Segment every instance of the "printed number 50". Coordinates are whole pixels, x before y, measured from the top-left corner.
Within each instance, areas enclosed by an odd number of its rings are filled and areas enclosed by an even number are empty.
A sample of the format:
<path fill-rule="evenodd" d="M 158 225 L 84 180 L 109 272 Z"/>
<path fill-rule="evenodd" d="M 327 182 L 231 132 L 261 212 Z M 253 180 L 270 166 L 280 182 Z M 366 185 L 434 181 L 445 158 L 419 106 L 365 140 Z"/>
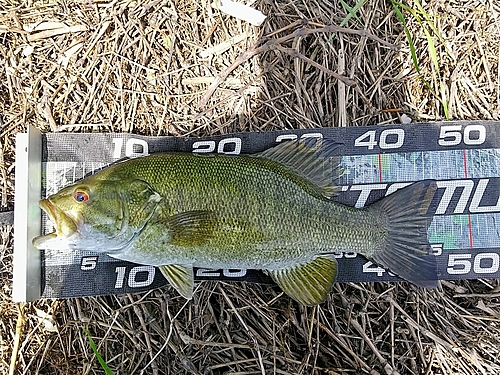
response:
<path fill-rule="evenodd" d="M 479 145 L 483 144 L 486 138 L 486 129 L 483 125 L 473 124 L 464 127 L 462 132 L 462 125 L 449 125 L 441 126 L 440 130 L 440 134 L 438 142 L 439 146 L 454 146 L 458 145 L 463 142 L 466 145 Z"/>
<path fill-rule="evenodd" d="M 447 270 L 448 274 L 459 275 L 468 274 L 472 269 L 477 274 L 492 274 L 498 272 L 500 267 L 500 255 L 497 253 L 478 253 L 472 261 L 472 254 L 450 254 L 448 260 L 448 265 Z"/>

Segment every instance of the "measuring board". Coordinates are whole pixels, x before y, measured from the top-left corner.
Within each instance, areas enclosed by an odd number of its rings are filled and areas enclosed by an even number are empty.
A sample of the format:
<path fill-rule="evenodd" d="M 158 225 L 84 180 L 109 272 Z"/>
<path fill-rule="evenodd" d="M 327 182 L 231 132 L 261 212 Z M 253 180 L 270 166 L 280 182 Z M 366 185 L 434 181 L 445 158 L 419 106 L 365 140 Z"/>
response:
<path fill-rule="evenodd" d="M 428 231 L 428 238 L 437 261 L 439 279 L 499 278 L 500 272 L 500 122 L 455 122 L 317 129 L 235 134 L 202 138 L 153 137 L 113 133 L 76 134 L 72 133 L 39 134 L 33 129 L 17 137 L 14 272 L 14 301 L 127 293 L 159 287 L 168 283 L 155 267 L 124 262 L 105 255 L 83 251 L 57 250 L 40 252 L 32 247 L 31 238 L 53 231 L 52 224 L 37 206 L 38 199 L 54 193 L 63 187 L 124 157 L 136 157 L 158 152 L 172 151 L 234 154 L 260 152 L 288 139 L 320 137 L 344 144 L 339 148 L 344 172 L 337 182 L 343 189 L 335 201 L 357 207 L 367 205 L 413 182 L 426 179 L 436 179 L 438 188 L 428 213 L 434 217 Z M 400 279 L 356 253 L 336 253 L 339 264 L 338 282 L 396 281 Z M 258 270 L 231 269 L 223 270 L 195 269 L 195 279 L 200 280 L 226 280 L 271 283 L 271 279 Z"/>

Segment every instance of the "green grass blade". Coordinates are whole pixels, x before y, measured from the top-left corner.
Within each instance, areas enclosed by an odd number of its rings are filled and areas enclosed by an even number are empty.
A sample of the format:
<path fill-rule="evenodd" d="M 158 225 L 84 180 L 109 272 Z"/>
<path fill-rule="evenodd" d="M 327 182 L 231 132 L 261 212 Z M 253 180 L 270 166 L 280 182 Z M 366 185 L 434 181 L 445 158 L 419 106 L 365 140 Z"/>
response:
<path fill-rule="evenodd" d="M 418 0 L 413 0 L 414 3 L 418 9 L 418 11 L 424 18 L 434 33 L 439 39 L 443 41 L 441 36 L 438 30 L 434 24 L 432 18 L 425 10 L 421 4 Z"/>
<path fill-rule="evenodd" d="M 413 0 L 413 2 L 416 6 L 418 10 L 414 10 L 404 5 L 405 9 L 413 13 L 422 15 L 427 24 L 431 29 L 434 34 L 439 40 L 444 47 L 446 51 L 450 57 L 455 58 L 452 52 L 446 44 L 444 39 L 435 25 L 432 18 L 434 18 L 428 13 L 427 13 L 419 1 L 420 0 Z"/>
<path fill-rule="evenodd" d="M 439 77 L 440 73 L 438 60 L 437 53 L 435 47 L 434 41 L 431 35 L 425 27 L 423 29 L 427 39 L 428 45 L 428 49 L 431 59 L 432 62 L 435 68 L 438 75 Z"/>
<path fill-rule="evenodd" d="M 441 93 L 441 97 L 440 101 L 443 107 L 444 114 L 446 119 L 448 120 L 450 119 L 449 114 L 448 103 L 446 99 L 445 85 L 443 81 L 441 81 L 440 84 Z"/>
<path fill-rule="evenodd" d="M 440 81 L 441 88 L 441 92 L 442 98 L 436 93 L 434 89 L 426 79 L 421 75 L 419 75 L 420 80 L 421 79 L 425 86 L 434 97 L 440 102 L 443 107 L 443 111 L 446 119 L 449 120 L 449 115 L 448 104 L 446 100 L 444 99 L 446 98 L 444 90 L 444 83 Z"/>
<path fill-rule="evenodd" d="M 355 17 L 360 23 L 361 21 L 357 16 L 356 14 L 357 10 L 368 0 L 360 0 L 352 9 L 344 0 L 340 0 L 341 3 L 344 8 L 349 14 L 344 18 L 340 24 L 340 28 L 346 25 L 349 20 L 353 17 Z M 336 33 L 332 33 L 332 34 L 327 41 L 327 43 L 330 43 L 336 35 Z"/>
<path fill-rule="evenodd" d="M 362 21 L 357 17 L 356 13 L 361 7 L 365 2 L 367 0 L 360 0 L 352 9 L 344 0 L 340 0 L 340 2 L 346 11 L 349 13 L 343 20 L 340 24 L 340 28 L 347 24 L 348 21 L 353 17 L 359 21 L 360 22 Z"/>
<path fill-rule="evenodd" d="M 87 336 L 91 347 L 102 368 L 103 368 L 107 375 L 114 375 L 113 371 L 110 369 L 105 361 L 99 353 L 95 344 L 89 332 L 86 328 L 83 328 L 83 329 Z"/>
<path fill-rule="evenodd" d="M 392 1 L 393 8 L 395 5 L 403 10 L 411 13 L 415 10 L 402 3 L 396 1 Z"/>
<path fill-rule="evenodd" d="M 410 33 L 407 27 L 405 19 L 402 10 L 406 11 L 411 14 L 420 25 L 424 31 L 427 40 L 429 53 L 433 64 L 436 70 L 436 74 L 440 79 L 440 72 L 439 68 L 438 57 L 433 38 L 426 26 L 426 24 L 432 23 L 430 17 L 426 18 L 427 15 L 421 6 L 418 11 L 410 8 L 402 3 L 395 1 L 390 1 L 397 17 L 403 25 L 404 29 L 409 45 L 414 67 L 419 75 L 419 77 L 429 91 L 442 105 L 444 114 L 446 119 L 449 120 L 449 111 L 444 88 L 444 83 L 440 81 L 440 97 L 434 89 L 421 73 L 414 43 Z M 420 16 L 424 16 L 425 24 Z M 441 38 L 439 34 L 437 38 Z M 431 26 L 431 29 L 434 25 Z"/>
<path fill-rule="evenodd" d="M 420 70 L 415 47 L 412 37 L 406 25 L 405 19 L 404 16 L 399 8 L 399 3 L 395 2 L 392 2 L 393 7 L 396 14 L 396 15 L 403 25 L 406 36 L 409 44 L 411 55 L 413 62 L 413 64 L 418 73 L 420 73 Z"/>

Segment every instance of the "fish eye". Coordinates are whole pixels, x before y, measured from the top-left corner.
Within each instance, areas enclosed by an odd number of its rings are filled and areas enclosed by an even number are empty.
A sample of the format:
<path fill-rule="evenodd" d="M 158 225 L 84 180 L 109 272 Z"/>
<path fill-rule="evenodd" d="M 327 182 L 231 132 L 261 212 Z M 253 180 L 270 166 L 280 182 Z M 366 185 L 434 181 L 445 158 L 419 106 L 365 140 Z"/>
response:
<path fill-rule="evenodd" d="M 87 202 L 90 198 L 88 193 L 84 191 L 76 191 L 73 196 L 76 201 L 80 203 Z"/>

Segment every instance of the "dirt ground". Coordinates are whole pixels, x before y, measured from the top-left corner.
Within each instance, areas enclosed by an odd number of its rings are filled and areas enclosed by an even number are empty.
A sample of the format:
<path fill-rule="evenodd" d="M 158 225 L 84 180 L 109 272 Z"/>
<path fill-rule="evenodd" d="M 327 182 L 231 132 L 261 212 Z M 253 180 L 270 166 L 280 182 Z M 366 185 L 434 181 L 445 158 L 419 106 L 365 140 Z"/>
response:
<path fill-rule="evenodd" d="M 223 13 L 209 1 L 169 0 L 138 1 L 126 0 L 1 0 L 0 11 L 0 210 L 14 208 L 15 135 L 32 125 L 44 132 L 128 132 L 147 135 L 198 136 L 236 132 L 362 125 L 455 119 L 499 120 L 500 7 L 494 0 L 406 1 L 398 6 L 405 18 L 404 24 L 390 1 L 257 0 L 253 5 L 268 17 L 258 28 Z M 100 354 L 114 374 L 482 374 L 500 374 L 500 284 L 498 280 L 443 282 L 439 290 L 422 290 L 407 283 L 337 284 L 327 302 L 317 307 L 302 307 L 274 286 L 201 282 L 194 299 L 187 303 L 168 287 L 141 294 L 41 301 L 21 305 L 11 302 L 13 226 L 0 227 L 0 374 L 104 374 L 83 329 L 88 329 Z"/>

